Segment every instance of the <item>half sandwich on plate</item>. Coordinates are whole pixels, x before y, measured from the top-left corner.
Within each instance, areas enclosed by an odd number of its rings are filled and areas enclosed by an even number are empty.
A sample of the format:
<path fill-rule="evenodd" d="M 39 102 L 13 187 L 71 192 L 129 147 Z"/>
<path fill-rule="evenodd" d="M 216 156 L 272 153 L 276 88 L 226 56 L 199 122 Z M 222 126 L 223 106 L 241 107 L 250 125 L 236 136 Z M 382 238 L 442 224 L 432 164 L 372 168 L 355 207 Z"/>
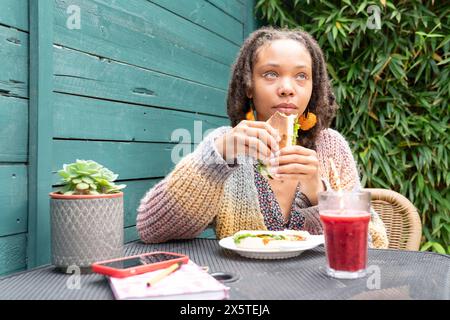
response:
<path fill-rule="evenodd" d="M 243 230 L 234 234 L 233 239 L 234 243 L 237 248 L 248 249 L 279 249 L 283 247 L 293 247 L 300 246 L 303 244 L 309 239 L 310 235 L 307 231 L 287 230 L 281 231 L 249 230 Z"/>

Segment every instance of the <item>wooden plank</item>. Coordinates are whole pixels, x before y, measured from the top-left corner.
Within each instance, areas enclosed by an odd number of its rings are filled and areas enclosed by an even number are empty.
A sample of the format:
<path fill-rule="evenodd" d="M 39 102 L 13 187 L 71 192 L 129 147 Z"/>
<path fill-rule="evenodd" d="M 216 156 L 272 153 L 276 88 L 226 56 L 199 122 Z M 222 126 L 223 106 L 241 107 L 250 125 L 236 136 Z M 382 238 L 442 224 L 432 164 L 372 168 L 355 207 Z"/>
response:
<path fill-rule="evenodd" d="M 118 179 L 122 180 L 161 177 L 165 176 L 173 169 L 175 162 L 184 154 L 181 148 L 185 147 L 186 152 L 192 151 L 192 145 L 181 145 L 161 143 L 139 143 L 95 141 L 63 140 L 54 140 L 53 146 L 54 154 L 51 171 L 53 175 L 52 184 L 55 185 L 59 183 L 60 179 L 56 172 L 62 168 L 63 164 L 71 163 L 76 161 L 76 159 L 93 160 L 108 168 L 119 175 Z M 176 147 L 173 157 L 171 157 L 172 150 Z"/>
<path fill-rule="evenodd" d="M 217 236 L 215 230 L 213 226 L 208 226 L 197 238 L 215 239 L 217 239 Z"/>
<path fill-rule="evenodd" d="M 27 166 L 23 164 L 0 164 L 0 237 L 3 236 L 25 232 L 27 231 L 28 220 L 27 217 L 28 213 L 27 174 Z"/>
<path fill-rule="evenodd" d="M 215 61 L 176 43 L 172 39 L 155 34 L 154 30 L 158 28 L 139 16 L 131 15 L 122 9 L 99 4 L 97 9 L 87 10 L 83 6 L 82 11 L 80 30 L 66 28 L 67 15 L 66 10 L 67 4 L 57 0 L 55 16 L 55 43 L 64 46 L 140 67 L 190 80 L 210 86 L 226 90 L 228 84 L 230 67 L 226 64 Z M 87 6 L 86 2 L 81 2 L 80 5 Z M 101 9 L 101 18 L 97 14 Z"/>
<path fill-rule="evenodd" d="M 131 226 L 124 229 L 124 242 L 127 243 L 135 241 L 140 239 L 137 230 L 135 226 Z"/>
<path fill-rule="evenodd" d="M 203 27 L 229 40 L 239 46 L 242 42 L 242 22 L 231 17 L 215 6 L 204 0 L 179 0 L 175 1 L 171 0 L 151 0 L 151 2 L 155 3 L 166 9 L 179 15 L 190 21 Z"/>
<path fill-rule="evenodd" d="M 60 47 L 54 47 L 54 69 L 55 77 L 54 81 L 55 91 L 80 95 L 153 106 L 157 106 L 222 116 L 226 116 L 225 102 L 226 98 L 226 91 L 206 86 L 148 70 L 118 62 L 110 61 L 69 49 Z"/>
<path fill-rule="evenodd" d="M 25 268 L 26 266 L 26 259 L 27 237 L 26 233 L 23 233 L 4 237 L 0 237 L 0 277 L 14 271 Z"/>
<path fill-rule="evenodd" d="M 207 1 L 223 11 L 237 20 L 243 23 L 244 21 L 244 7 L 242 3 L 236 0 L 207 0 Z"/>
<path fill-rule="evenodd" d="M 173 142 L 171 138 L 175 130 L 183 128 L 189 131 L 193 138 L 197 127 L 198 133 L 225 125 L 229 125 L 228 119 L 185 112 L 161 109 L 101 100 L 56 93 L 54 97 L 54 111 L 53 115 L 54 131 L 54 137 L 60 138 L 85 139 L 161 142 Z M 103 123 L 108 125 L 97 125 Z"/>
<path fill-rule="evenodd" d="M 137 208 L 139 207 L 140 201 L 149 189 L 163 179 L 160 178 L 156 179 L 137 180 L 131 181 L 124 181 L 120 182 L 128 185 L 124 190 L 124 223 L 125 227 L 129 227 L 136 224 Z"/>
<path fill-rule="evenodd" d="M 28 100 L 2 96 L 0 94 L 0 162 L 27 162 L 28 144 Z"/>
<path fill-rule="evenodd" d="M 254 12 L 255 10 L 255 0 L 247 0 L 245 3 L 245 10 L 244 8 L 245 16 L 245 20 L 243 34 L 244 39 L 248 37 L 248 35 L 256 29 L 257 25 L 257 20 Z"/>
<path fill-rule="evenodd" d="M 231 65 L 239 48 L 240 47 L 219 36 L 212 33 L 204 28 L 173 14 L 157 5 L 148 1 L 136 0 L 107 1 L 99 0 L 74 0 L 69 3 L 79 5 L 81 14 L 81 30 L 72 30 L 74 33 L 83 31 L 83 25 L 93 23 L 103 33 L 103 39 L 110 41 L 115 37 L 115 33 L 110 33 L 109 26 L 119 25 L 123 28 L 130 28 L 129 37 L 134 36 L 134 33 L 143 33 L 153 37 L 165 39 L 173 43 L 174 46 L 182 47 L 197 53 L 203 56 L 222 63 L 226 65 Z M 63 9 L 62 14 L 68 17 L 67 13 L 64 13 L 67 7 L 67 2 L 63 0 L 55 0 L 55 7 L 56 13 Z M 85 21 L 92 18 L 92 22 Z M 117 30 L 114 26 L 112 30 Z"/>
<path fill-rule="evenodd" d="M 25 31 L 28 31 L 28 0 L 0 0 L 0 24 L 2 24 Z"/>
<path fill-rule="evenodd" d="M 50 210 L 48 194 L 51 190 L 52 129 L 52 94 L 53 84 L 52 80 L 53 68 L 52 46 L 53 34 L 53 0 L 41 0 L 39 1 L 30 1 L 30 48 L 29 52 L 30 62 L 30 77 L 29 146 L 29 179 L 28 184 L 29 188 L 28 225 L 28 268 L 50 263 Z"/>
<path fill-rule="evenodd" d="M 0 57 L 1 64 L 0 73 L 0 96 L 28 97 L 28 34 L 24 32 L 14 29 L 5 27 L 0 25 L 0 44 L 1 42 Z"/>
<path fill-rule="evenodd" d="M 212 59 L 228 65 L 232 64 L 235 56 L 239 49 L 239 45 L 234 45 L 221 37 L 211 33 L 207 30 L 169 12 L 150 2 L 143 2 L 139 0 L 130 0 L 126 2 L 126 11 L 135 14 L 141 14 L 148 21 L 153 21 L 157 22 L 158 28 L 155 29 L 155 36 L 161 36 L 170 39 L 179 45 L 190 49 Z"/>

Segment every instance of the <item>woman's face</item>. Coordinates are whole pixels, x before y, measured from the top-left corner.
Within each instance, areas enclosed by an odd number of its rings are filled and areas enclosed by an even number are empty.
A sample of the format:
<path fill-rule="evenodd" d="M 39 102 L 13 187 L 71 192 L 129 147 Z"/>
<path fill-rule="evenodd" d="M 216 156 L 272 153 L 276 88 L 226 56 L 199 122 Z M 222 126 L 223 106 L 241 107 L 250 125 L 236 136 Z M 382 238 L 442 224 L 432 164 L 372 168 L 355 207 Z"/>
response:
<path fill-rule="evenodd" d="M 262 46 L 257 52 L 257 58 L 253 68 L 252 80 L 253 88 L 247 93 L 247 97 L 252 99 L 257 113 L 257 120 L 262 121 L 266 121 L 277 111 L 283 112 L 287 114 L 296 114 L 299 116 L 303 113 L 307 106 L 311 96 L 313 83 L 312 74 L 312 59 L 307 49 L 302 44 L 297 41 L 289 39 L 278 39 L 270 42 Z"/>

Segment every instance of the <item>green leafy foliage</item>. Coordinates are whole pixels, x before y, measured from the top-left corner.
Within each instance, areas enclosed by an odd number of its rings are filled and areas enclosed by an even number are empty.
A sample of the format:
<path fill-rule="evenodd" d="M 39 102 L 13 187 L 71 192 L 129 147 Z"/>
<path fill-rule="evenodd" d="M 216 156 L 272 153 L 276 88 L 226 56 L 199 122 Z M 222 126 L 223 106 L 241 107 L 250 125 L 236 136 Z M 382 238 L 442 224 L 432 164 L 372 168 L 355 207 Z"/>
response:
<path fill-rule="evenodd" d="M 63 187 L 58 192 L 65 195 L 92 195 L 118 193 L 122 189 L 127 186 L 123 184 L 117 186 L 113 181 L 117 180 L 118 175 L 94 161 L 90 160 L 76 160 L 76 163 L 64 164 L 62 170 L 58 171 L 58 173 L 62 178 Z"/>
<path fill-rule="evenodd" d="M 276 26 L 299 27 L 313 35 L 324 52 L 329 73 L 340 109 L 334 125 L 351 143 L 351 147 L 360 167 L 362 184 L 367 187 L 376 187 L 392 189 L 406 196 L 419 209 L 423 226 L 423 237 L 422 250 L 450 253 L 450 173 L 449 169 L 450 149 L 449 121 L 450 117 L 450 3 L 446 1 L 387 1 L 339 1 L 331 0 L 301 1 L 257 0 L 256 15 L 267 24 Z M 381 29 L 373 28 L 370 23 L 375 21 L 374 5 L 378 10 Z"/>

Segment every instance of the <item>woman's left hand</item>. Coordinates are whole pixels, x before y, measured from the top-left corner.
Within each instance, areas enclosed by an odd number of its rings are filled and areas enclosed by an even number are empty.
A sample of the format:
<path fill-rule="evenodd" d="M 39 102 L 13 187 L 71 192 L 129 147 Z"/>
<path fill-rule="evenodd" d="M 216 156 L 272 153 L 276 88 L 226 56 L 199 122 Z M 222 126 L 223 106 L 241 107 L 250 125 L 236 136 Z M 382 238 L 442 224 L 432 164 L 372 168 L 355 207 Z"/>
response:
<path fill-rule="evenodd" d="M 269 170 L 275 179 L 283 180 L 284 179 L 299 181 L 301 190 L 308 198 L 312 205 L 317 205 L 317 193 L 325 190 L 320 177 L 319 162 L 315 151 L 301 146 L 296 145 L 292 146 L 286 147 L 277 152 L 278 157 L 272 158 L 270 164 L 271 166 Z"/>

